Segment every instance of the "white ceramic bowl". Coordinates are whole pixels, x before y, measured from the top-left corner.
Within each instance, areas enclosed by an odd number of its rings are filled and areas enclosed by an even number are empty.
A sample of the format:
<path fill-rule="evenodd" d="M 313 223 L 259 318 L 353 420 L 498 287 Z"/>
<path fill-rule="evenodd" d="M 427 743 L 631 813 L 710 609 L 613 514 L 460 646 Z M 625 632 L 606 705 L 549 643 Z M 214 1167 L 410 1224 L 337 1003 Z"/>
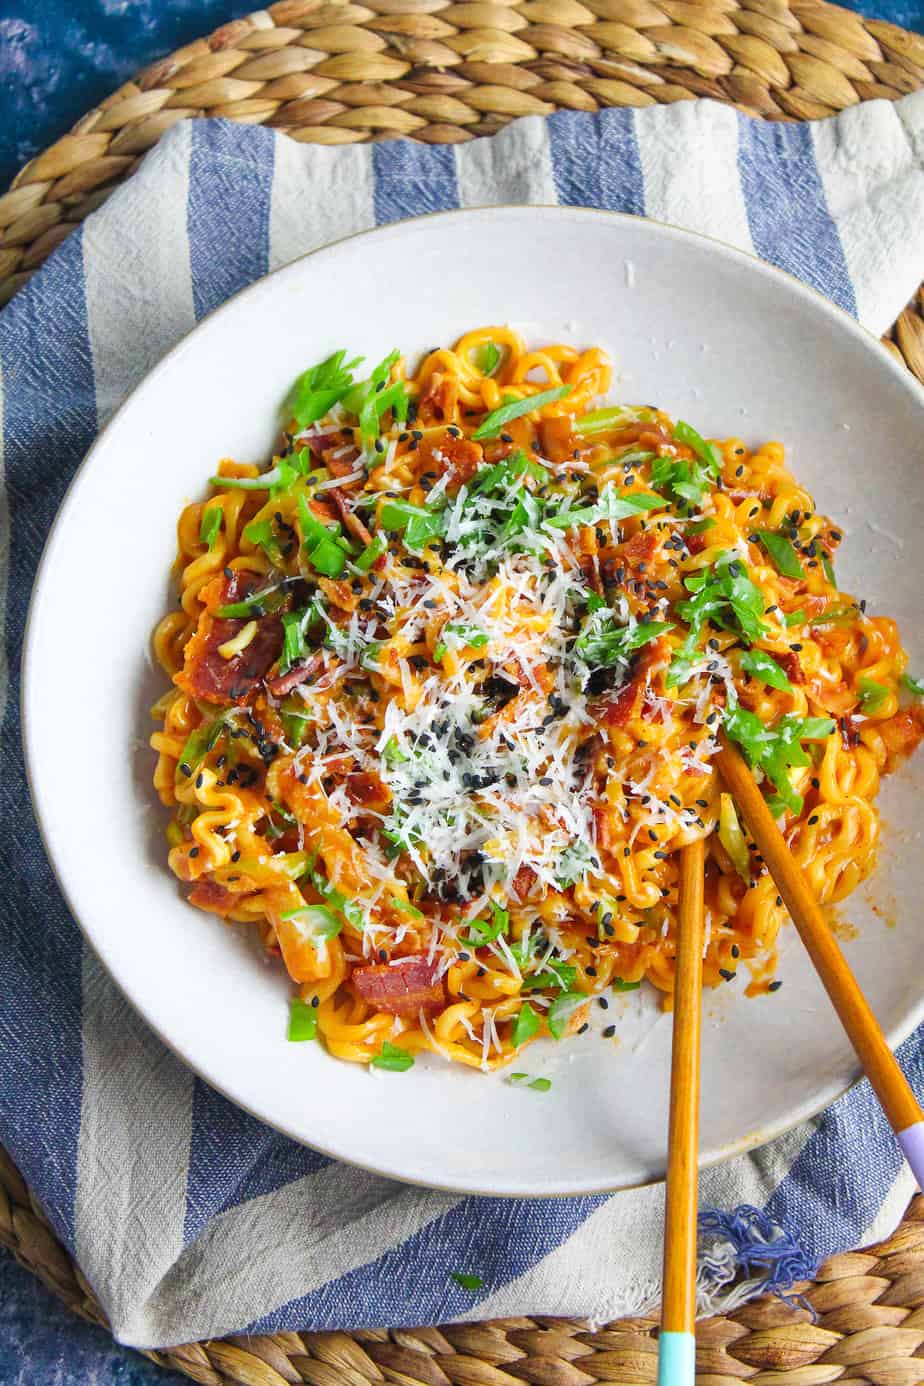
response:
<path fill-rule="evenodd" d="M 618 1043 L 596 1035 L 530 1049 L 525 1067 L 554 1079 L 544 1096 L 428 1057 L 406 1075 L 372 1073 L 331 1059 L 319 1046 L 286 1043 L 288 980 L 222 923 L 189 907 L 166 867 L 162 814 L 151 787 L 148 707 L 166 685 L 148 661 L 149 634 L 168 600 L 176 516 L 186 500 L 201 494 L 219 456 L 261 460 L 271 446 L 282 396 L 297 372 L 340 345 L 376 360 L 395 344 L 412 354 L 483 323 L 511 322 L 533 342 L 603 343 L 616 363 L 615 399 L 656 403 L 708 434 L 784 439 L 794 470 L 846 532 L 839 580 L 899 619 L 922 672 L 919 537 L 912 504 L 924 488 L 922 391 L 872 337 L 809 288 L 745 255 L 704 238 L 629 217 L 578 209 L 510 208 L 452 213 L 399 224 L 347 240 L 298 261 L 238 295 L 182 341 L 137 389 L 96 442 L 67 496 L 43 557 L 28 628 L 24 693 L 26 747 L 36 809 L 51 859 L 75 915 L 116 981 L 159 1035 L 212 1085 L 283 1132 L 333 1155 L 406 1180 L 470 1192 L 548 1195 L 610 1189 L 655 1179 L 664 1171 L 670 1024 L 641 992 L 616 1000 L 605 1017 L 619 1025 Z M 704 1164 L 765 1141 L 829 1102 L 856 1076 L 856 1061 L 790 928 L 776 996 L 746 1001 L 742 977 L 706 1000 L 701 1122 Z M 881 800 L 886 822 L 880 871 L 841 912 L 859 927 L 846 952 L 893 1043 L 922 1018 L 924 985 L 913 905 L 924 896 L 924 856 L 914 842 L 924 759 L 889 781 Z M 68 686 L 69 717 L 59 718 L 61 668 L 87 671 Z M 58 593 L 92 592 L 78 622 Z"/>

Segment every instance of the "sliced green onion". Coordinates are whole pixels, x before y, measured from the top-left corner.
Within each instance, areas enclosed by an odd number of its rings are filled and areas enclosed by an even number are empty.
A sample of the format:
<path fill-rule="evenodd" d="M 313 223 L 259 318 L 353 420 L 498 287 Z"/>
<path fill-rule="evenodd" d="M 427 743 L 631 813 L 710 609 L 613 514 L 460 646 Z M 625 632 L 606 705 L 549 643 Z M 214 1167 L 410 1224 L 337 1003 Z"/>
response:
<path fill-rule="evenodd" d="M 836 606 L 827 608 L 825 612 L 811 618 L 810 623 L 812 627 L 825 624 L 847 624 L 859 619 L 861 613 L 854 603 L 848 606 Z"/>
<path fill-rule="evenodd" d="M 190 778 L 214 746 L 227 725 L 227 717 L 223 715 L 197 728 L 189 735 L 183 747 L 177 764 L 176 779 Z"/>
<path fill-rule="evenodd" d="M 573 425 L 574 431 L 581 435 L 588 435 L 639 422 L 651 422 L 654 417 L 654 410 L 624 406 L 615 406 L 590 412 L 575 421 Z"/>
<path fill-rule="evenodd" d="M 402 1072 L 409 1070 L 414 1064 L 414 1060 L 411 1054 L 387 1041 L 384 1041 L 380 1053 L 371 1059 L 371 1066 L 380 1069 L 389 1071 Z"/>
<path fill-rule="evenodd" d="M 488 341 L 475 348 L 471 355 L 472 362 L 483 375 L 491 377 L 502 359 L 501 349 L 493 342 Z"/>
<path fill-rule="evenodd" d="M 338 918 L 328 906 L 316 905 L 307 905 L 282 913 L 280 917 L 285 920 L 294 920 L 309 931 L 314 939 L 325 942 L 337 936 L 342 930 L 343 920 Z"/>
<path fill-rule="evenodd" d="M 792 691 L 792 685 L 783 668 L 768 653 L 758 650 L 752 650 L 743 654 L 740 661 L 742 669 L 771 687 L 785 691 Z"/>
<path fill-rule="evenodd" d="M 722 469 L 724 460 L 720 451 L 714 443 L 706 441 L 690 424 L 679 420 L 674 429 L 674 440 L 688 446 L 701 461 L 705 463 L 712 473 L 715 479 Z"/>
<path fill-rule="evenodd" d="M 215 475 L 209 478 L 211 484 L 215 486 L 229 489 L 256 490 L 268 489 L 280 480 L 282 475 L 278 467 L 277 467 L 257 477 L 239 477 Z"/>
<path fill-rule="evenodd" d="M 510 399 L 488 414 L 478 429 L 472 435 L 474 440 L 490 439 L 497 436 L 507 424 L 518 418 L 528 414 L 568 395 L 573 387 L 569 385 L 563 385 L 520 399 Z"/>
<path fill-rule="evenodd" d="M 495 902 L 490 901 L 493 919 L 492 923 L 476 919 L 469 922 L 469 927 L 472 932 L 464 941 L 469 945 L 475 947 L 483 946 L 495 941 L 501 934 L 506 932 L 509 925 L 509 913 Z"/>
<path fill-rule="evenodd" d="M 541 971 L 529 977 L 524 978 L 521 987 L 522 991 L 542 990 L 551 987 L 556 987 L 565 992 L 576 978 L 576 969 L 573 965 L 563 963 L 553 959 L 546 963 Z"/>
<path fill-rule="evenodd" d="M 383 749 L 383 755 L 386 765 L 391 766 L 410 760 L 410 756 L 403 751 L 396 738 L 392 735 L 386 743 Z"/>
<path fill-rule="evenodd" d="M 633 981 L 635 982 L 625 981 L 620 978 L 613 978 L 611 982 L 612 989 L 617 992 L 631 992 L 639 989 L 641 985 L 641 981 Z"/>
<path fill-rule="evenodd" d="M 901 684 L 904 689 L 914 697 L 919 698 L 924 696 L 924 681 L 918 680 L 905 672 L 901 677 Z"/>
<path fill-rule="evenodd" d="M 398 911 L 417 918 L 424 918 L 424 913 L 410 902 L 393 895 L 390 898 L 392 904 Z"/>
<path fill-rule="evenodd" d="M 597 504 L 561 512 L 546 518 L 543 524 L 554 529 L 569 529 L 576 526 L 588 526 L 603 521 L 618 521 L 643 512 L 664 508 L 668 504 L 663 496 L 643 492 L 633 493 L 618 497 L 609 486 Z"/>
<path fill-rule="evenodd" d="M 317 1008 L 305 1003 L 299 999 L 292 999 L 290 1003 L 290 1009 L 288 1031 L 288 1041 L 297 1042 L 316 1040 L 318 1027 Z"/>
<path fill-rule="evenodd" d="M 223 510 L 219 504 L 211 504 L 204 508 L 201 515 L 199 536 L 200 542 L 206 545 L 211 552 L 222 526 Z"/>
<path fill-rule="evenodd" d="M 546 1092 L 551 1089 L 552 1083 L 550 1079 L 543 1077 L 537 1077 L 529 1082 L 527 1086 L 529 1089 L 541 1092 Z"/>
<path fill-rule="evenodd" d="M 787 613 L 783 613 L 783 620 L 787 628 L 791 628 L 798 625 L 804 624 L 807 619 L 807 614 L 803 608 L 795 611 Z"/>
<path fill-rule="evenodd" d="M 546 1019 L 550 1033 L 557 1040 L 562 1037 L 568 1022 L 577 1010 L 589 1000 L 585 993 L 565 991 L 552 1002 L 548 1010 Z"/>
<path fill-rule="evenodd" d="M 355 567 L 364 572 L 369 571 L 377 560 L 387 550 L 387 541 L 384 535 L 376 534 L 355 560 Z"/>
<path fill-rule="evenodd" d="M 309 551 L 307 555 L 308 560 L 315 568 L 320 573 L 331 578 L 338 578 L 342 573 L 346 564 L 346 554 L 343 548 L 330 538 L 322 541 Z"/>
<path fill-rule="evenodd" d="M 829 554 L 823 550 L 821 554 L 821 562 L 827 580 L 833 587 L 837 588 L 837 583 L 833 563 Z"/>
<path fill-rule="evenodd" d="M 753 536 L 758 539 L 767 551 L 774 565 L 781 574 L 794 579 L 803 579 L 805 575 L 796 550 L 790 540 L 784 536 L 768 530 L 756 530 Z"/>
<path fill-rule="evenodd" d="M 515 1048 L 519 1048 L 537 1033 L 539 1028 L 539 1017 L 529 1002 L 525 1002 L 518 1013 L 513 1028 L 511 1042 Z"/>
<path fill-rule="evenodd" d="M 736 869 L 744 880 L 750 880 L 751 872 L 750 854 L 745 836 L 740 825 L 732 796 L 723 792 L 720 796 L 720 811 L 718 827 L 719 839 Z"/>
<path fill-rule="evenodd" d="M 861 709 L 865 713 L 874 713 L 880 709 L 889 697 L 890 690 L 885 686 L 866 676 L 859 678 L 857 686 L 860 696 Z"/>
<path fill-rule="evenodd" d="M 716 526 L 717 522 L 712 516 L 707 516 L 702 519 L 686 526 L 686 533 L 697 535 L 703 533 Z"/>
<path fill-rule="evenodd" d="M 358 357 L 344 364 L 345 350 L 339 350 L 298 377 L 287 401 L 287 410 L 296 420 L 301 428 L 306 428 L 325 416 L 332 407 L 346 395 L 353 383 L 352 371 L 362 362 L 363 357 Z"/>
<path fill-rule="evenodd" d="M 484 1282 L 479 1276 L 460 1272 L 453 1272 L 452 1279 L 462 1288 L 471 1291 L 475 1291 L 483 1287 Z"/>

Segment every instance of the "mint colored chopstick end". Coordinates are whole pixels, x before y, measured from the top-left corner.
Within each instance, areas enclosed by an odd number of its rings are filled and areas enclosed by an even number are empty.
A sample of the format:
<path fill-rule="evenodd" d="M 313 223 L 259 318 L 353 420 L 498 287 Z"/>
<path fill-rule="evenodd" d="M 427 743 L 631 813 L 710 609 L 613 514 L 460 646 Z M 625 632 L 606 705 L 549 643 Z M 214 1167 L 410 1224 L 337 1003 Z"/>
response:
<path fill-rule="evenodd" d="M 924 1190 L 924 1121 L 917 1122 L 897 1133 L 899 1143 L 920 1189 Z"/>
<path fill-rule="evenodd" d="M 695 1378 L 695 1336 L 692 1332 L 661 1330 L 658 1341 L 658 1365 L 657 1386 L 693 1386 Z"/>

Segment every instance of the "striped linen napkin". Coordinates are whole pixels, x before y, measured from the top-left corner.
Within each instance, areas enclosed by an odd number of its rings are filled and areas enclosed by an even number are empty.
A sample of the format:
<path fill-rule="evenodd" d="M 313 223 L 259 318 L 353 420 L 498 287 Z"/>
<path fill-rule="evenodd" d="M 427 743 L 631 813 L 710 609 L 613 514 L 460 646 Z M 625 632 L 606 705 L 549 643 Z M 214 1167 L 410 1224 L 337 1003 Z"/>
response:
<path fill-rule="evenodd" d="M 605 1196 L 523 1201 L 456 1196 L 406 1187 L 330 1161 L 277 1135 L 196 1080 L 146 1029 L 82 942 L 43 855 L 28 796 L 20 747 L 19 659 L 25 612 L 41 545 L 72 473 L 105 419 L 162 354 L 201 317 L 266 271 L 346 233 L 406 216 L 487 202 L 586 204 L 647 215 L 716 236 L 764 257 L 812 284 L 878 333 L 894 320 L 924 275 L 924 92 L 894 105 L 875 101 L 813 126 L 760 123 L 711 102 L 525 119 L 491 139 L 438 148 L 399 142 L 321 150 L 264 130 L 206 121 L 179 124 L 146 159 L 142 168 L 69 238 L 0 315 L 0 390 L 8 520 L 1 520 L 8 659 L 0 784 L 0 872 L 7 883 L 0 927 L 0 1136 L 95 1289 L 121 1341 L 155 1347 L 230 1332 L 401 1326 L 528 1313 L 607 1319 L 638 1310 L 657 1296 L 663 1199 L 658 1187 Z M 736 1266 L 756 1285 L 768 1274 L 750 1253 L 771 1224 L 797 1231 L 778 1245 L 777 1279 L 812 1268 L 823 1256 L 892 1229 L 911 1192 L 910 1178 L 870 1091 L 862 1084 L 823 1115 L 766 1146 L 703 1175 L 702 1204 L 745 1213 L 713 1220 L 704 1284 L 711 1293 Z M 923 1030 L 904 1044 L 900 1055 L 920 1096 L 924 1096 Z M 452 1280 L 453 1270 L 476 1272 L 484 1285 L 472 1292 Z"/>

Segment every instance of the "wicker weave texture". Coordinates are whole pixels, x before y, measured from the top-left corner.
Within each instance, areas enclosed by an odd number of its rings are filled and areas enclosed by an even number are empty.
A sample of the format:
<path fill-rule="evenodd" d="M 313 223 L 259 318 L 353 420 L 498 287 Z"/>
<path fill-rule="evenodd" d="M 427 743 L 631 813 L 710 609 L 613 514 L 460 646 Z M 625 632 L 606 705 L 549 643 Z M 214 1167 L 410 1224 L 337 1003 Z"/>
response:
<path fill-rule="evenodd" d="M 891 99 L 924 86 L 924 38 L 816 0 L 460 0 L 284 0 L 225 27 L 144 70 L 23 169 L 0 201 L 0 304 L 11 296 L 69 232 L 135 169 L 140 158 L 179 119 L 206 115 L 270 125 L 299 140 L 332 145 L 398 136 L 448 144 L 494 133 L 515 117 L 563 108 L 592 111 L 608 106 L 638 106 L 709 96 L 770 119 L 815 119 L 876 96 Z M 655 1319 L 622 1320 L 593 1332 L 578 1321 L 525 1318 L 449 1328 L 209 1340 L 147 1356 L 208 1386 L 274 1386 L 305 1382 L 315 1386 L 585 1386 L 655 1382 L 657 1345 Z M 895 1235 L 879 1245 L 831 1258 L 803 1291 L 815 1314 L 768 1299 L 698 1324 L 698 1386 L 827 1386 L 915 1386 L 924 1380 L 924 1197 L 917 1197 Z M 0 1147 L 0 1240 L 75 1312 L 105 1327 L 106 1320 L 89 1286 L 55 1236 L 12 1162 Z M 884 342 L 924 383 L 924 285 Z"/>
<path fill-rule="evenodd" d="M 644 1386 L 655 1382 L 657 1357 L 656 1319 L 625 1319 L 592 1331 L 578 1320 L 517 1318 L 469 1325 L 399 1331 L 309 1334 L 291 1333 L 204 1341 L 145 1355 L 208 1386 L 283 1386 L 288 1382 L 315 1386 L 497 1386 L 593 1386 L 597 1383 Z M 862 1251 L 837 1255 L 822 1266 L 814 1283 L 797 1286 L 814 1312 L 767 1298 L 697 1325 L 697 1386 L 827 1386 L 915 1386 L 924 1380 L 924 1197 L 917 1196 L 893 1236 Z M 14 1166 L 0 1149 L 0 1240 L 79 1315 L 105 1326 L 105 1318 L 90 1289 L 55 1238 Z"/>

